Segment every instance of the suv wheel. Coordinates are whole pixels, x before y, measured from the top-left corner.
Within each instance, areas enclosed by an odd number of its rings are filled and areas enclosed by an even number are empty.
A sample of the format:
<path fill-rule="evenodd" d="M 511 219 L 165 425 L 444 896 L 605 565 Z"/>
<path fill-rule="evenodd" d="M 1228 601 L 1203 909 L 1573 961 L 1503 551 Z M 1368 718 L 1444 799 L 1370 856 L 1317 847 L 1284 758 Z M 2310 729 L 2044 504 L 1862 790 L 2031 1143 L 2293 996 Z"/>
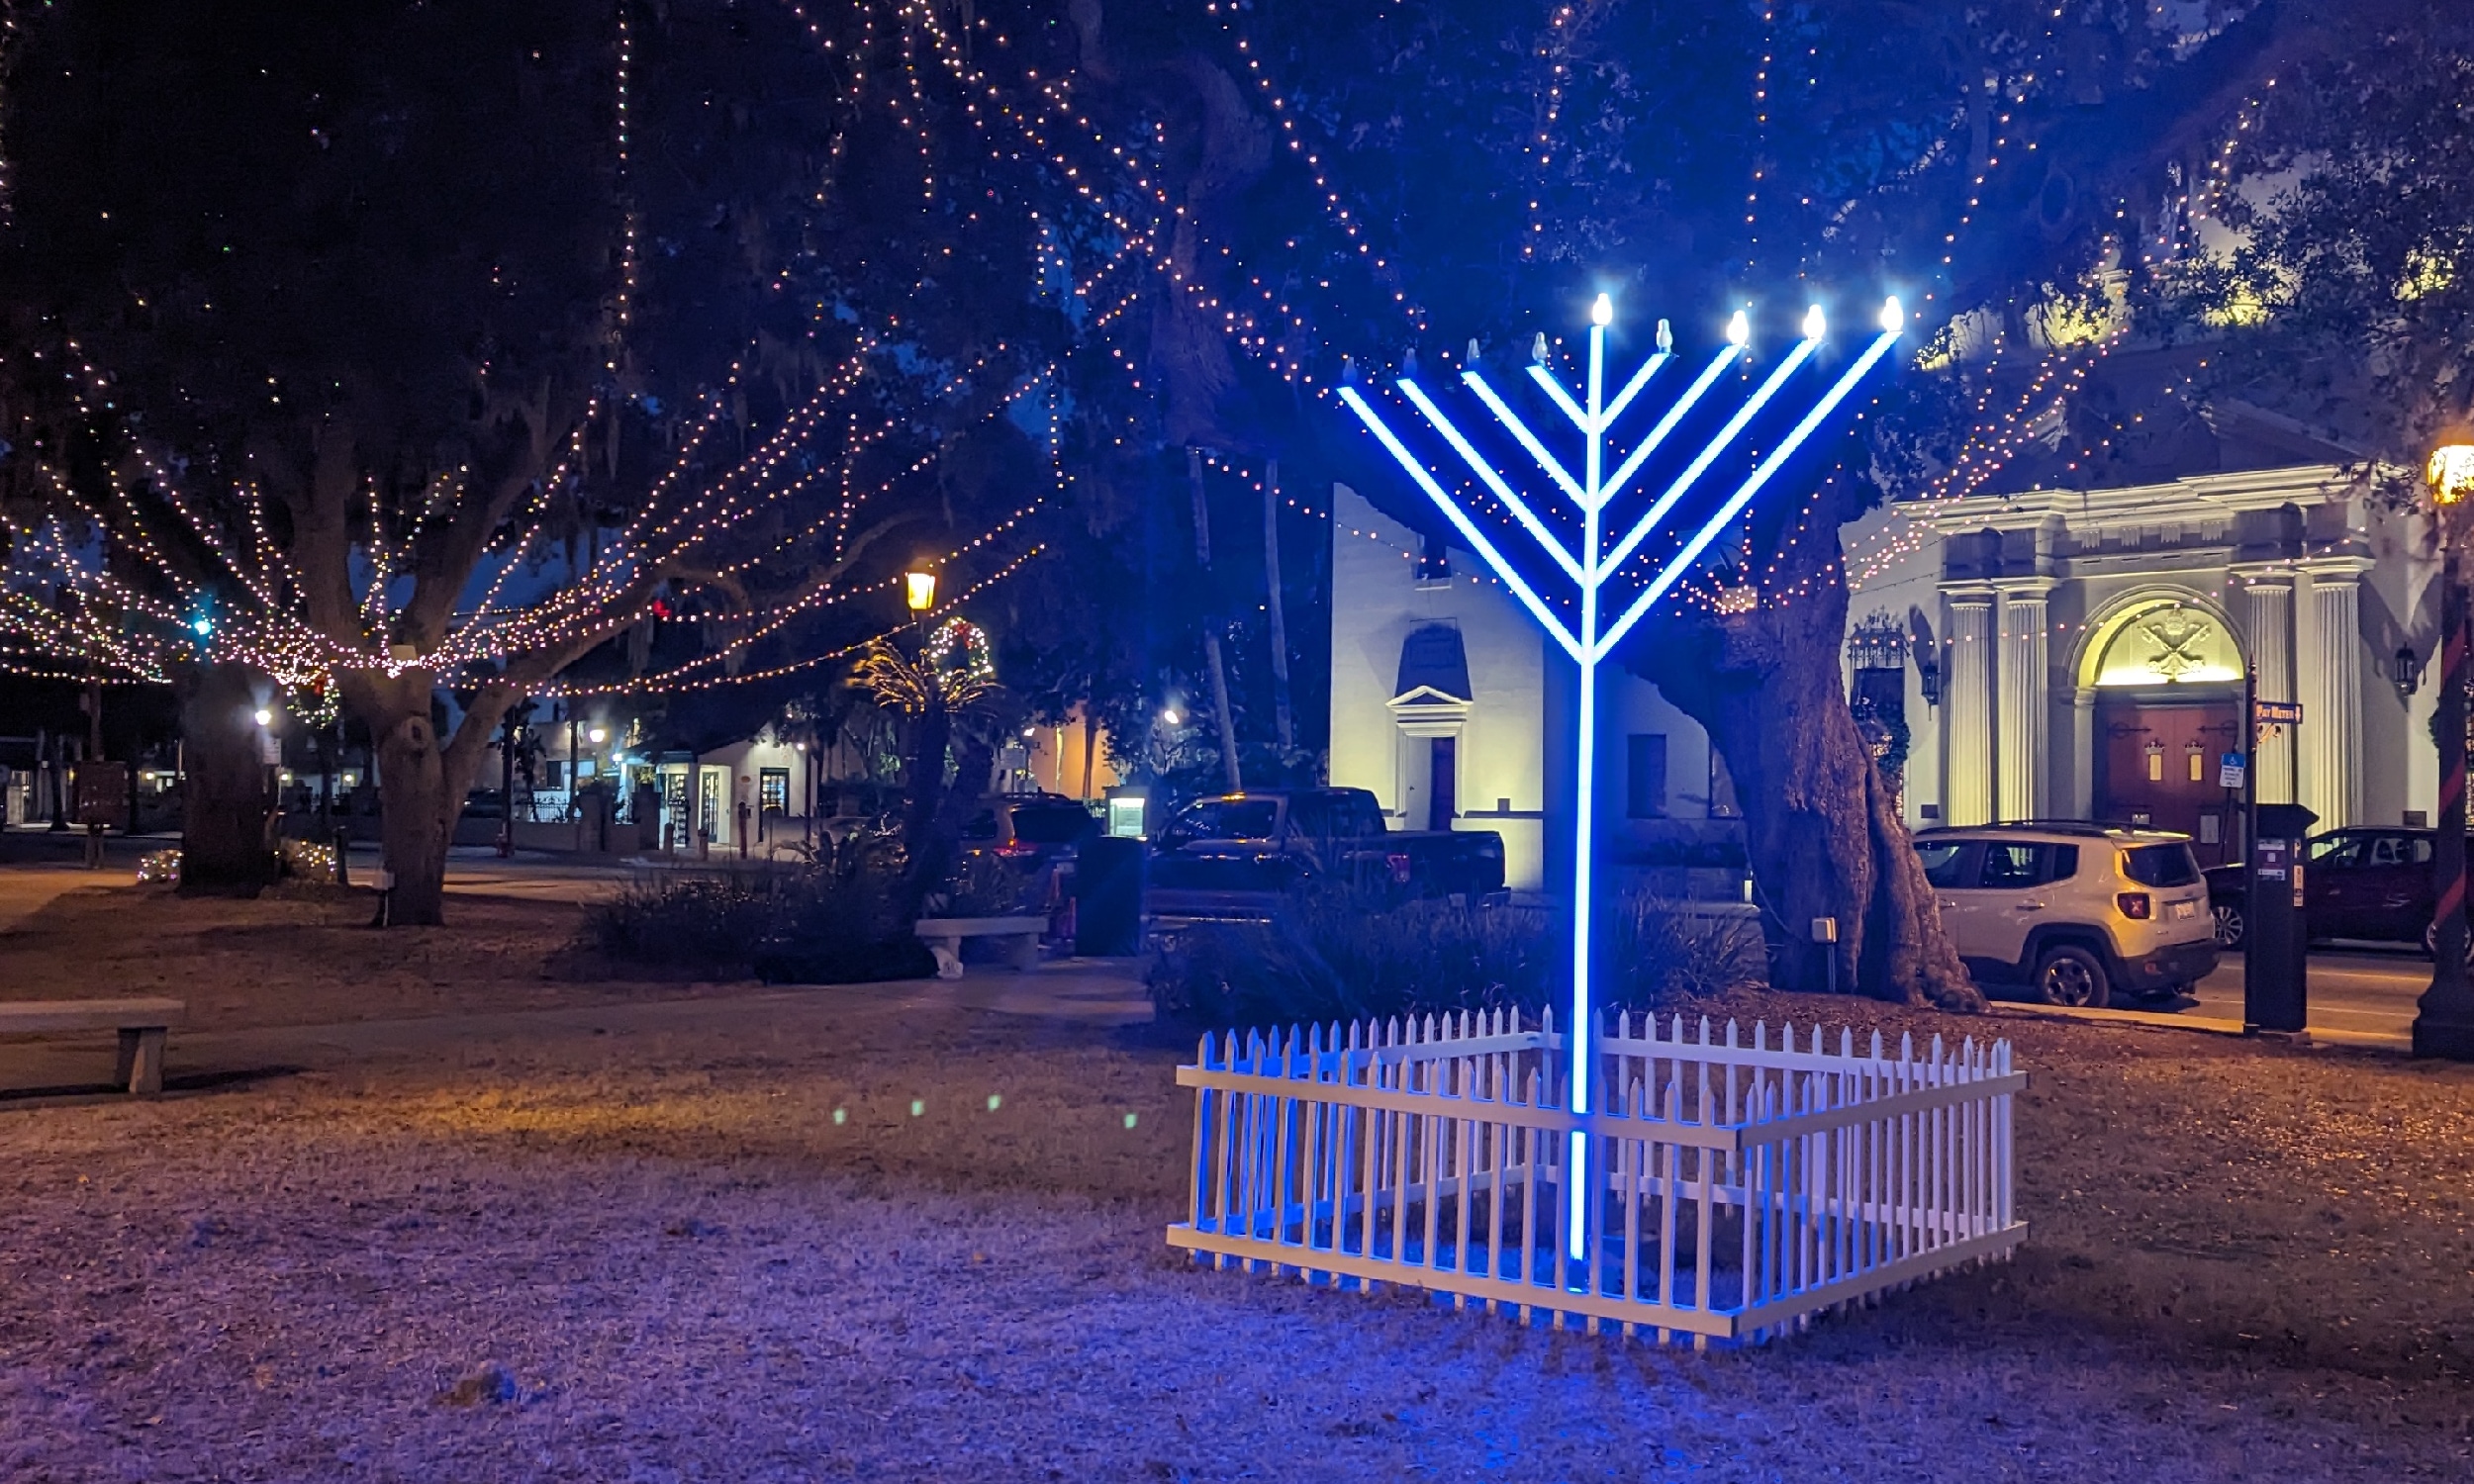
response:
<path fill-rule="evenodd" d="M 2108 976 L 2102 962 L 2087 949 L 2065 944 L 2048 949 L 2038 961 L 2033 983 L 2037 995 L 2044 1003 L 2075 1007 L 2106 1004 L 2111 997 Z"/>
<path fill-rule="evenodd" d="M 2241 947 L 2246 931 L 2246 921 L 2242 906 L 2235 901 L 2226 900 L 2214 903 L 2212 908 L 2215 939 L 2220 948 L 2230 950 Z"/>

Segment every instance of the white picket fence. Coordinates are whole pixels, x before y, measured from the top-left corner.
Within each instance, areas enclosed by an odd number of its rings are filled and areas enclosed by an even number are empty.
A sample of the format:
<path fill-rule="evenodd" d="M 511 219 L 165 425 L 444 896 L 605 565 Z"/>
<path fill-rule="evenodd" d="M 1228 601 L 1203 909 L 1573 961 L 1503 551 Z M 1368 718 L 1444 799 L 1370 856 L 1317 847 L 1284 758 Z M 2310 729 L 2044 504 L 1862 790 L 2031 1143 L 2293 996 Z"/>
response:
<path fill-rule="evenodd" d="M 1877 1033 L 1860 1053 L 1848 1032 L 1828 1051 L 1817 1025 L 1800 1048 L 1791 1025 L 1774 1046 L 1763 1024 L 1745 1041 L 1732 1021 L 1717 1038 L 1704 1017 L 1690 1035 L 1682 1018 L 1619 1017 L 1598 1038 L 1602 1111 L 1575 1117 L 1565 1104 L 1566 1046 L 1550 1015 L 1530 1029 L 1507 1011 L 1378 1026 L 1292 1029 L 1281 1037 L 1203 1038 L 1196 1064 L 1179 1068 L 1178 1082 L 1196 1089 L 1189 1220 L 1169 1228 L 1168 1242 L 1214 1259 L 1355 1288 L 1408 1283 L 1502 1310 L 1675 1340 L 1758 1341 L 1943 1270 L 2010 1254 L 2026 1232 L 2013 1215 L 2012 1100 L 2028 1079 L 2012 1069 L 2009 1044 L 1884 1048 Z M 1573 1130 L 1586 1133 L 1603 1189 L 1587 1207 L 1582 1259 L 1570 1258 L 1563 1169 Z"/>

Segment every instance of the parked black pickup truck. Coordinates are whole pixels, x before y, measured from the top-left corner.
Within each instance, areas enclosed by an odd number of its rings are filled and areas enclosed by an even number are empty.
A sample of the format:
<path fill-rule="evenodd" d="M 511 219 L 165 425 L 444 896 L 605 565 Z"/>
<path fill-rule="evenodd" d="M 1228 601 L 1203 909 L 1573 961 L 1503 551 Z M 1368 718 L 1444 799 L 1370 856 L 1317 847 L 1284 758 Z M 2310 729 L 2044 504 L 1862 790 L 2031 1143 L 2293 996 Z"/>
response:
<path fill-rule="evenodd" d="M 1503 840 L 1493 831 L 1399 832 L 1390 830 L 1373 793 L 1362 788 L 1332 788 L 1316 789 L 1250 791 L 1196 800 L 1175 816 L 1156 834 L 1145 908 L 1155 922 L 1266 919 L 1282 896 L 1316 881 L 1347 882 L 1408 897 L 1476 896 L 1503 889 Z"/>

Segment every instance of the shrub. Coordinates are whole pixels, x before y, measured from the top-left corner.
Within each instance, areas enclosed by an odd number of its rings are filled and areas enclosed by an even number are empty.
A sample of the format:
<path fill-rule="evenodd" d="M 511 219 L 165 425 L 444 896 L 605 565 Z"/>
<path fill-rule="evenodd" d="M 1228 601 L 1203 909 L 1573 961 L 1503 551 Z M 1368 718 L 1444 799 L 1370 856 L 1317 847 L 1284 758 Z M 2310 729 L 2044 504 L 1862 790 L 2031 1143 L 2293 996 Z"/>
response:
<path fill-rule="evenodd" d="M 1045 911 L 1045 903 L 1031 899 L 1034 886 L 1046 880 L 1043 876 L 1027 873 L 992 853 L 977 853 L 962 857 L 948 889 L 930 896 L 924 916 L 982 917 Z"/>
<path fill-rule="evenodd" d="M 310 884 L 333 885 L 336 879 L 336 855 L 332 845 L 286 837 L 277 843 L 278 876 Z"/>
<path fill-rule="evenodd" d="M 1533 1009 L 1546 1003 L 1556 989 L 1555 946 L 1547 931 L 1548 914 L 1533 909 L 1422 899 L 1383 908 L 1353 892 L 1311 892 L 1284 904 L 1270 923 L 1199 924 L 1167 948 L 1147 977 L 1161 1018 L 1209 1025 L 1265 1025 L 1389 1016 L 1415 1011 L 1513 1006 Z"/>
<path fill-rule="evenodd" d="M 745 969 L 752 949 L 765 937 L 773 918 L 771 894 L 760 881 L 741 876 L 681 876 L 631 883 L 618 894 L 587 906 L 581 945 L 617 963 L 714 970 Z"/>
<path fill-rule="evenodd" d="M 818 849 L 794 871 L 762 870 L 675 876 L 632 884 L 617 896 L 588 906 L 578 946 L 613 962 L 690 970 L 723 978 L 751 974 L 773 982 L 865 982 L 932 974 L 933 959 L 893 912 L 893 888 L 901 862 L 866 840 Z"/>
<path fill-rule="evenodd" d="M 313 885 L 333 885 L 336 880 L 336 858 L 333 846 L 286 837 L 277 843 L 277 877 Z M 182 855 L 178 847 L 149 852 L 139 859 L 138 881 L 142 883 L 178 884 Z"/>
<path fill-rule="evenodd" d="M 1539 909 L 1427 900 L 1388 905 L 1350 892 L 1309 893 L 1285 903 L 1270 922 L 1197 925 L 1167 946 L 1146 975 L 1156 1011 L 1163 1020 L 1209 1026 L 1269 1026 L 1502 1007 L 1533 1013 L 1564 1000 L 1570 985 L 1569 944 L 1560 915 Z M 1747 918 L 1683 915 L 1673 903 L 1636 894 L 1612 907 L 1602 971 L 1606 1008 L 1649 1009 L 1762 981 L 1764 963 L 1759 928 Z"/>
<path fill-rule="evenodd" d="M 1766 949 L 1757 918 L 1748 913 L 1720 913 L 1647 894 L 1633 894 L 1618 902 L 1607 941 L 1611 970 L 1616 981 L 1615 1002 L 1628 1009 L 1651 1009 L 1767 982 Z"/>

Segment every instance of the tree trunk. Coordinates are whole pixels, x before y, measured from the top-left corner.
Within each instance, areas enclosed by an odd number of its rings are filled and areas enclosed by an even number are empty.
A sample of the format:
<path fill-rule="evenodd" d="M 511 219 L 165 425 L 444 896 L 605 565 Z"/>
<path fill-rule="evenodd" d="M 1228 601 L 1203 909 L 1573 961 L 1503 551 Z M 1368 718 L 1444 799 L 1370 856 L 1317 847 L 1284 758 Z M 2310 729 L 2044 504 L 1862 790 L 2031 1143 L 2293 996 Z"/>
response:
<path fill-rule="evenodd" d="M 385 868 L 393 873 L 392 924 L 407 926 L 434 926 L 443 924 L 443 879 L 446 856 L 465 788 L 450 788 L 444 760 L 427 707 L 417 714 L 400 713 L 384 725 L 373 723 L 381 762 L 381 834 Z"/>
<path fill-rule="evenodd" d="M 1212 575 L 1208 509 L 1202 475 L 1200 448 L 1188 446 L 1187 456 L 1195 532 L 1197 565 L 1204 583 L 1213 595 L 1205 609 L 1204 650 L 1226 785 L 1230 792 L 1242 791 L 1244 787 L 1238 754 L 1220 635 L 1220 618 Z"/>
<path fill-rule="evenodd" d="M 274 879 L 273 859 L 265 844 L 266 819 L 272 805 L 257 745 L 258 733 L 251 714 L 260 702 L 261 688 L 272 684 L 244 665 L 227 662 L 205 666 L 181 678 L 184 780 L 182 857 L 178 890 L 185 896 L 254 896 Z"/>
<path fill-rule="evenodd" d="M 1975 1010 L 1983 1005 L 1940 920 L 1938 906 L 1891 794 L 1851 714 L 1840 664 L 1847 604 L 1836 527 L 1818 520 L 1783 545 L 1778 572 L 1753 611 L 1720 617 L 1678 614 L 1654 624 L 1626 647 L 1626 662 L 1707 730 L 1729 766 L 1746 821 L 1750 861 L 1779 989 L 1814 991 L 1830 988 L 1835 951 L 1837 987 L 1894 1000 Z M 1837 945 L 1815 944 L 1812 924 L 1823 917 L 1837 921 Z M 1800 586 L 1806 595 L 1781 603 L 1768 595 Z"/>
<path fill-rule="evenodd" d="M 897 921 L 906 924 L 916 920 L 926 897 L 940 885 L 949 866 L 950 844 L 940 849 L 938 826 L 945 794 L 944 772 L 952 734 L 951 716 L 943 702 L 941 692 L 931 678 L 925 709 L 914 722 L 905 778 L 904 843 L 907 859 L 896 899 Z"/>
<path fill-rule="evenodd" d="M 452 743 L 442 746 L 432 719 L 433 678 L 425 671 L 409 670 L 392 677 L 373 672 L 345 672 L 345 704 L 369 726 L 380 795 L 383 865 L 393 876 L 392 925 L 436 926 L 443 924 L 443 881 L 448 847 L 485 750 L 486 740 L 516 697 L 491 685 L 475 695 Z"/>
<path fill-rule="evenodd" d="M 1279 459 L 1268 459 L 1263 483 L 1265 526 L 1267 601 L 1277 739 L 1285 756 L 1294 749 L 1289 667 L 1281 559 L 1279 509 L 1280 497 Z"/>

